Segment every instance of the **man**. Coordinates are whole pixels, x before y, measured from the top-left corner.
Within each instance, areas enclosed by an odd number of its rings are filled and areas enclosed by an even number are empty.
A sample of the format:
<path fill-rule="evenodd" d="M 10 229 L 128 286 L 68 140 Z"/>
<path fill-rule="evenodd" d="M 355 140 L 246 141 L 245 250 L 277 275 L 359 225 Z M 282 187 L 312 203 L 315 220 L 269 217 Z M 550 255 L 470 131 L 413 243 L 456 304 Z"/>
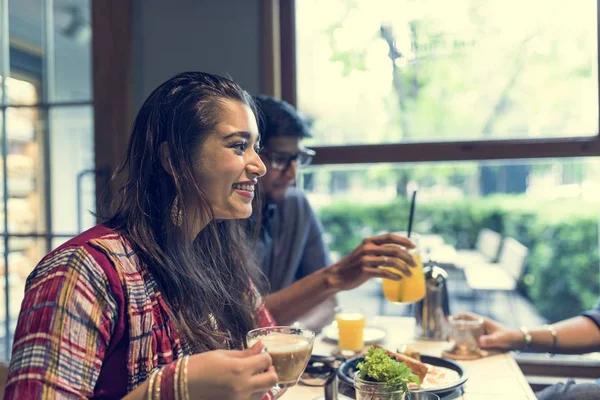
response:
<path fill-rule="evenodd" d="M 262 148 L 261 155 L 268 171 L 259 184 L 265 195 L 261 235 L 261 240 L 256 250 L 259 263 L 270 284 L 270 295 L 265 297 L 266 305 L 274 314 L 289 316 L 288 320 L 279 323 L 299 322 L 312 329 L 318 331 L 333 319 L 335 304 L 335 293 L 357 287 L 372 277 L 400 278 L 396 275 L 377 267 L 383 265 L 393 266 L 409 277 L 411 273 L 407 265 L 414 266 L 414 260 L 407 252 L 395 246 L 383 246 L 391 242 L 409 248 L 414 246 L 409 239 L 397 235 L 387 234 L 367 238 L 350 254 L 332 265 L 328 255 L 329 251 L 323 239 L 323 228 L 302 191 L 294 187 L 298 170 L 311 162 L 314 152 L 302 146 L 301 140 L 311 136 L 307 126 L 290 104 L 267 96 L 257 96 L 255 100 L 259 110 L 259 124 Z"/>

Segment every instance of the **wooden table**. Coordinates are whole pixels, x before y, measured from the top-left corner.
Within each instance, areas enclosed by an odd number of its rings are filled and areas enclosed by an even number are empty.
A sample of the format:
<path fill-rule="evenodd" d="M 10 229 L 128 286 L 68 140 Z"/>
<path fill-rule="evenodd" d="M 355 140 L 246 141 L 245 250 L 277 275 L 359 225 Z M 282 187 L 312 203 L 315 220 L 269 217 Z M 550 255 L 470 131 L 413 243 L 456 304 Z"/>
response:
<path fill-rule="evenodd" d="M 457 362 L 466 370 L 469 377 L 464 386 L 464 394 L 450 397 L 453 399 L 470 400 L 517 400 L 526 399 L 535 400 L 536 396 L 528 384 L 523 374 L 510 353 L 504 353 L 472 361 L 461 361 Z M 450 346 L 447 342 L 414 340 L 414 334 L 415 322 L 414 318 L 400 317 L 375 317 L 367 323 L 386 328 L 388 334 L 384 344 L 388 348 L 394 350 L 404 344 L 408 344 L 425 355 L 440 356 L 442 351 Z M 323 395 L 323 388 L 298 385 L 289 389 L 280 399 L 284 400 L 311 400 Z M 312 354 L 330 355 L 335 346 L 322 340 L 322 336 L 318 336 Z"/>

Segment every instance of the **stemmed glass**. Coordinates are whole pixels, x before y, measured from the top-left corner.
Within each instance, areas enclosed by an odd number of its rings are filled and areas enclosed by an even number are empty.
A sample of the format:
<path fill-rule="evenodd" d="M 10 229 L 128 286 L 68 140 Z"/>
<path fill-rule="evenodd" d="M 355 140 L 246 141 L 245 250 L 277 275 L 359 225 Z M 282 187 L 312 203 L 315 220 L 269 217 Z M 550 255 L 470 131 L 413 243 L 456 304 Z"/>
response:
<path fill-rule="evenodd" d="M 271 356 L 275 370 L 279 378 L 277 386 L 280 390 L 276 393 L 276 398 L 280 398 L 287 388 L 296 385 L 300 377 L 304 371 L 310 359 L 315 339 L 315 334 L 312 330 L 298 328 L 290 326 L 275 326 L 255 329 L 247 333 L 247 341 L 248 347 L 252 347 L 256 342 L 261 341 L 265 349 Z"/>

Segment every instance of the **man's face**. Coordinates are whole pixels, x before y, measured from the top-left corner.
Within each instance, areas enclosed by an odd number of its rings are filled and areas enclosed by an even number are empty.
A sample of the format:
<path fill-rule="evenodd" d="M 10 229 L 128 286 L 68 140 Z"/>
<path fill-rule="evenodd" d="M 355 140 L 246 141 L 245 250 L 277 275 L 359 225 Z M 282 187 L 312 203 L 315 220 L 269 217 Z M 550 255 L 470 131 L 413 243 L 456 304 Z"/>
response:
<path fill-rule="evenodd" d="M 297 164 L 295 160 L 290 163 L 288 168 L 284 170 L 279 170 L 272 168 L 272 164 L 270 158 L 275 159 L 275 157 L 282 160 L 286 156 L 292 156 L 296 155 L 300 152 L 301 148 L 300 142 L 302 138 L 290 136 L 271 137 L 264 148 L 261 157 L 267 168 L 267 172 L 261 179 L 261 184 L 267 196 L 272 200 L 279 203 L 284 197 L 287 189 L 295 183 L 297 171 Z"/>

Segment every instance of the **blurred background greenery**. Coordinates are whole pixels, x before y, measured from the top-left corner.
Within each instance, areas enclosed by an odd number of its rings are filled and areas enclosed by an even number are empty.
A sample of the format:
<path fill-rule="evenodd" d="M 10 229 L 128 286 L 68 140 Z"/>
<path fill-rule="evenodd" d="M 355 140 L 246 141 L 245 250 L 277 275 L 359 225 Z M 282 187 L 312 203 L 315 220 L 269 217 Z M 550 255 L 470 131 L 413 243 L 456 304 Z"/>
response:
<path fill-rule="evenodd" d="M 415 231 L 440 234 L 446 242 L 459 249 L 472 247 L 481 228 L 486 227 L 516 239 L 528 247 L 530 252 L 526 262 L 526 268 L 519 284 L 519 292 L 528 298 L 542 315 L 551 322 L 570 317 L 594 304 L 600 292 L 600 284 L 598 278 L 598 210 L 584 207 L 577 201 L 559 201 L 549 202 L 527 201 L 523 196 L 501 195 L 484 198 L 455 201 L 442 201 L 419 205 L 416 220 Z M 396 199 L 384 204 L 359 204 L 350 201 L 340 202 L 320 208 L 319 214 L 328 234 L 331 250 L 343 254 L 349 253 L 361 242 L 365 235 L 385 231 L 398 231 L 407 226 L 408 199 Z"/>

